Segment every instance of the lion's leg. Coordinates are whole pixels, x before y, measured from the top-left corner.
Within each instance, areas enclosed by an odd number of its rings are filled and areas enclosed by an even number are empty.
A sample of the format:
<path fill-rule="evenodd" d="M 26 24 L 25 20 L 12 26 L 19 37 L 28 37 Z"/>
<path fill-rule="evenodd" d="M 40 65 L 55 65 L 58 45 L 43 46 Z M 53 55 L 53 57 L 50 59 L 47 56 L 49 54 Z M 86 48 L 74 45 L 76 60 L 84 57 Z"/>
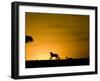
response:
<path fill-rule="evenodd" d="M 58 59 L 57 55 L 56 57 L 56 61 Z"/>
<path fill-rule="evenodd" d="M 60 59 L 58 55 L 58 61 Z"/>
<path fill-rule="evenodd" d="M 50 58 L 51 61 L 52 57 L 52 55 Z"/>

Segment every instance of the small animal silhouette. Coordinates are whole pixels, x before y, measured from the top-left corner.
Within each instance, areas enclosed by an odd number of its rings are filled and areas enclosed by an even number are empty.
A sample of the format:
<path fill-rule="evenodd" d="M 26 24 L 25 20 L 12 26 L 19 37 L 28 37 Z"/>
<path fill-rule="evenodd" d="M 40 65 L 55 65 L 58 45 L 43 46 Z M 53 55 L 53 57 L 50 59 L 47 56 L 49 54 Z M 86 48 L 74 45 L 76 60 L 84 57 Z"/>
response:
<path fill-rule="evenodd" d="M 66 61 L 68 58 L 69 57 L 65 57 Z"/>
<path fill-rule="evenodd" d="M 51 57 L 50 58 L 51 60 L 54 56 L 55 57 L 57 61 L 57 58 L 59 60 L 60 59 L 58 55 L 59 54 L 55 54 L 52 52 L 50 52 Z"/>

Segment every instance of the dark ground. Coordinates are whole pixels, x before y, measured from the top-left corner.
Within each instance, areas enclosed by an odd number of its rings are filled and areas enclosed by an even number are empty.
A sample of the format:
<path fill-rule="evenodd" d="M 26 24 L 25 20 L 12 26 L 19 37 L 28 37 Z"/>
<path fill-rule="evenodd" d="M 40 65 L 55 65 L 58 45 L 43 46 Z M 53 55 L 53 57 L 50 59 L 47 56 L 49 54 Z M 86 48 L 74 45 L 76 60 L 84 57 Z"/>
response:
<path fill-rule="evenodd" d="M 87 58 L 84 58 L 80 59 L 71 59 L 57 60 L 38 60 L 26 61 L 25 64 L 26 62 L 25 66 L 26 68 L 30 68 L 43 67 L 51 67 L 64 66 L 76 66 L 85 65 L 89 65 L 89 59 Z"/>

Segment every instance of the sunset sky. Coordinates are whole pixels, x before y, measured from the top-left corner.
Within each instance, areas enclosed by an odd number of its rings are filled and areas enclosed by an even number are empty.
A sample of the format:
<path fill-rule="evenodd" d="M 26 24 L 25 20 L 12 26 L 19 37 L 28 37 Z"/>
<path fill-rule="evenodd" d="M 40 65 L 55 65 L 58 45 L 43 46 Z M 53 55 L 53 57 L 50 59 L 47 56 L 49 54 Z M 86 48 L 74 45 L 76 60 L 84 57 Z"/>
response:
<path fill-rule="evenodd" d="M 59 14 L 41 13 L 36 13 L 26 12 L 25 17 L 25 29 L 26 33 L 25 34 L 30 36 L 35 40 L 32 42 L 26 43 L 26 48 L 25 46 L 26 52 L 26 60 L 49 60 L 50 56 L 50 52 L 52 52 L 58 54 L 61 59 L 65 59 L 65 57 L 72 58 L 88 58 L 89 56 L 89 16 L 87 15 L 79 15 L 63 14 Z"/>

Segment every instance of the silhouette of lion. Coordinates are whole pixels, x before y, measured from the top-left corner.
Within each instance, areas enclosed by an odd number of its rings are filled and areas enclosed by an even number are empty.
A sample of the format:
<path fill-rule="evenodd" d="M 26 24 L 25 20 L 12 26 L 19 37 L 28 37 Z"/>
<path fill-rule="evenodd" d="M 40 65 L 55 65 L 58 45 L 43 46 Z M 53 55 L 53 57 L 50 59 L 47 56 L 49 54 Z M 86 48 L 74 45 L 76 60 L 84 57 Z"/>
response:
<path fill-rule="evenodd" d="M 58 55 L 59 54 L 55 54 L 52 52 L 50 52 L 50 57 L 51 55 L 50 59 L 54 58 L 53 57 L 57 59 L 55 60 L 59 59 L 58 60 L 60 59 Z"/>

